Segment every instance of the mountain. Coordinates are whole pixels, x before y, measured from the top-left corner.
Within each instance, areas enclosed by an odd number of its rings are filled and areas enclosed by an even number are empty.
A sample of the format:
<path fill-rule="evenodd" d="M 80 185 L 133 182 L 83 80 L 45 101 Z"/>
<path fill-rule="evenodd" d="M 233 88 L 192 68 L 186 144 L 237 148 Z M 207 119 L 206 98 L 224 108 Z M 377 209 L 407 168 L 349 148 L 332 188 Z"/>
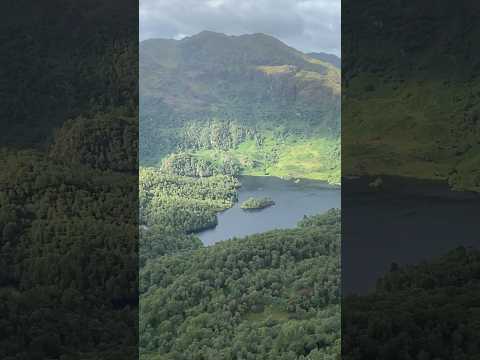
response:
<path fill-rule="evenodd" d="M 339 178 L 340 90 L 340 70 L 324 61 L 300 52 L 272 37 L 264 34 L 232 36 L 206 31 L 181 40 L 154 39 L 140 42 L 140 158 L 142 164 L 158 164 L 165 156 L 180 151 L 194 152 L 196 156 L 213 160 L 227 156 L 238 162 L 244 173 L 321 178 Z M 299 160 L 302 145 L 312 150 L 312 159 L 318 164 L 309 170 Z"/>
<path fill-rule="evenodd" d="M 349 1 L 343 19 L 343 59 L 342 78 L 343 110 L 342 143 L 344 156 L 343 175 L 379 175 L 383 174 L 448 181 L 454 189 L 480 191 L 480 80 L 480 51 L 472 45 L 480 34 L 480 26 L 477 20 L 480 15 L 480 4 L 463 0 L 458 2 L 427 2 L 423 4 L 409 4 L 402 1 L 382 2 L 371 0 L 364 3 Z"/>
<path fill-rule="evenodd" d="M 326 53 L 320 52 L 313 52 L 308 54 L 311 57 L 328 63 L 340 69 L 341 69 L 341 58 L 333 54 Z"/>

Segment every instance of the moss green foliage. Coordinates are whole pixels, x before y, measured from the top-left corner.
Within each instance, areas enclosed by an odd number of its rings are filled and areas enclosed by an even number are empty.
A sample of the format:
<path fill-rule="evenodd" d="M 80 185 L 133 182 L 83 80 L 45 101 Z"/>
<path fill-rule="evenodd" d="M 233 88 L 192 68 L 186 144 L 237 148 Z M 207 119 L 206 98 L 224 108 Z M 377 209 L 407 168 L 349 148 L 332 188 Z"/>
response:
<path fill-rule="evenodd" d="M 340 314 L 339 310 L 340 294 L 340 219 L 338 210 L 333 210 L 324 215 L 305 218 L 296 229 L 271 231 L 241 239 L 225 241 L 210 247 L 149 259 L 141 270 L 140 350 L 142 359 L 191 359 L 195 358 L 218 359 L 250 358 L 255 359 L 337 359 L 340 349 Z"/>
<path fill-rule="evenodd" d="M 478 67 L 478 49 L 472 49 L 470 43 L 480 35 L 480 26 L 470 19 L 475 12 L 468 10 L 473 6 L 455 6 L 446 2 L 439 3 L 434 13 L 423 6 L 401 2 L 384 3 L 371 0 L 366 3 L 349 2 L 349 12 L 345 14 L 344 44 L 352 44 L 344 49 L 344 66 L 342 70 L 343 113 L 342 140 L 344 154 L 343 171 L 344 175 L 393 175 L 427 179 L 441 179 L 449 182 L 454 189 L 480 191 L 479 155 L 480 121 L 480 87 Z M 449 13 L 448 24 L 442 14 Z"/>
<path fill-rule="evenodd" d="M 203 246 L 198 237 L 192 234 L 188 234 L 166 228 L 164 223 L 159 225 L 147 226 L 142 226 L 140 230 L 139 259 L 140 257 L 139 265 L 141 269 L 149 259 L 154 259 L 161 256 L 197 249 Z"/>
<path fill-rule="evenodd" d="M 118 358 L 133 356 L 136 350 L 137 317 L 131 311 L 137 303 L 137 262 L 136 241 L 138 228 L 137 221 L 137 174 L 100 171 L 83 165 L 58 163 L 42 152 L 26 150 L 17 152 L 2 150 L 0 156 L 3 170 L 0 175 L 0 313 L 2 332 L 0 343 L 0 359 L 23 358 L 27 359 L 58 358 L 62 354 L 71 354 L 73 360 L 80 352 L 83 359 L 96 359 L 111 356 Z M 119 335 L 132 342 L 119 342 Z"/>
<path fill-rule="evenodd" d="M 478 336 L 480 330 L 478 301 L 480 294 L 480 252 L 476 250 L 459 248 L 438 259 L 415 266 L 401 267 L 392 264 L 392 270 L 379 281 L 376 291 L 366 296 L 347 297 L 343 305 L 343 329 L 342 336 L 345 345 L 342 350 L 342 358 L 347 360 L 380 358 L 393 359 L 476 359 L 480 350 L 480 342 Z"/>
<path fill-rule="evenodd" d="M 217 222 L 216 214 L 220 211 L 231 207 L 237 198 L 237 188 L 241 185 L 235 178 L 223 175 L 201 178 L 192 178 L 166 174 L 162 170 L 154 168 L 141 168 L 139 182 L 140 222 L 147 226 L 157 225 L 161 226 L 166 230 L 172 230 L 189 233 L 216 226 Z"/>
<path fill-rule="evenodd" d="M 175 153 L 165 158 L 162 163 L 162 169 L 167 173 L 174 175 L 192 177 L 207 177 L 215 175 L 223 175 L 238 176 L 240 173 L 240 166 L 238 161 L 231 156 L 225 155 L 216 159 L 210 159 L 207 157 L 200 157 L 190 153 Z"/>
<path fill-rule="evenodd" d="M 261 209 L 272 206 L 276 203 L 271 199 L 272 198 L 266 197 L 264 198 L 249 198 L 241 204 L 241 208 L 246 210 L 253 209 Z"/>
<path fill-rule="evenodd" d="M 80 117 L 66 122 L 55 134 L 54 142 L 49 151 L 49 156 L 59 162 L 70 164 L 81 164 L 102 170 L 112 170 L 120 172 L 138 172 L 138 151 L 132 152 L 131 149 L 138 149 L 138 121 L 134 118 L 127 117 L 113 113 L 108 114 L 98 114 L 91 118 L 84 118 Z"/>
<path fill-rule="evenodd" d="M 340 71 L 328 63 L 297 51 L 271 37 L 261 34 L 233 37 L 209 32 L 205 32 L 181 41 L 167 40 L 150 40 L 140 43 L 140 156 L 142 164 L 160 166 L 165 158 L 173 153 L 189 153 L 197 163 L 175 174 L 192 176 L 210 174 L 205 168 L 212 168 L 211 173 L 231 174 L 236 173 L 300 177 L 325 180 L 339 183 L 340 83 Z M 313 156 L 300 159 L 303 149 L 296 145 L 304 145 Z M 198 162 L 195 157 L 205 160 L 207 164 Z"/>

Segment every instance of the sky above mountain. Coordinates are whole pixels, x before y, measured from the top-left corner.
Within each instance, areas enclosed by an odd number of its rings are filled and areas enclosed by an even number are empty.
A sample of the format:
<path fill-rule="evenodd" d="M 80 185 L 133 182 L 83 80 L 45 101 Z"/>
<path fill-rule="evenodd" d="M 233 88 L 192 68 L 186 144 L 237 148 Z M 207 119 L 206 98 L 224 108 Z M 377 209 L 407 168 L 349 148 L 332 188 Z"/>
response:
<path fill-rule="evenodd" d="M 341 39 L 341 0 L 180 0 L 176 1 L 166 0 L 140 0 L 140 40 L 155 38 L 172 38 L 179 39 L 207 30 L 225 33 L 231 35 L 238 35 L 248 33 L 265 33 L 276 37 L 291 46 L 305 52 L 326 52 L 340 55 Z"/>

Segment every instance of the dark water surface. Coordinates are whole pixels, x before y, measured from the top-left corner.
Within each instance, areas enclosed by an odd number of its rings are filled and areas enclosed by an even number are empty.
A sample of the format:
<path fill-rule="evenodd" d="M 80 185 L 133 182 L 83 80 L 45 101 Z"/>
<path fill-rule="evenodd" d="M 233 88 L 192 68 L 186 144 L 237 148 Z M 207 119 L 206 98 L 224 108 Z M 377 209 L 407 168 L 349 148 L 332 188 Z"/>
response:
<path fill-rule="evenodd" d="M 216 242 L 234 237 L 241 237 L 274 229 L 292 228 L 306 215 L 312 215 L 322 213 L 332 208 L 339 208 L 341 203 L 340 189 L 320 181 L 302 180 L 297 183 L 273 177 L 254 177 L 246 176 L 240 178 L 242 185 L 239 191 L 239 201 L 234 207 L 223 212 L 218 215 L 218 224 L 216 228 L 207 230 L 197 234 L 205 245 L 211 245 Z M 261 210 L 247 211 L 241 209 L 239 205 L 249 197 L 270 197 L 275 201 L 275 205 Z"/>
<path fill-rule="evenodd" d="M 384 177 L 385 187 L 381 190 L 370 190 L 367 183 L 372 179 L 360 179 L 343 182 L 342 195 L 342 275 L 344 293 L 364 293 L 373 289 L 378 278 L 388 271 L 392 262 L 402 265 L 419 263 L 443 255 L 459 246 L 480 247 L 480 195 L 473 193 L 451 191 L 446 183 Z"/>

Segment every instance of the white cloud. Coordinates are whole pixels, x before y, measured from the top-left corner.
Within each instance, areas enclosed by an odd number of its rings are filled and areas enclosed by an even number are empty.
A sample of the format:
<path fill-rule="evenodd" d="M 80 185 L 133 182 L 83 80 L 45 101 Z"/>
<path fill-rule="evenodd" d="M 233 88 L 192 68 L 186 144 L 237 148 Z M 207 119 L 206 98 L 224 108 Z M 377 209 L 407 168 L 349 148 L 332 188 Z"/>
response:
<path fill-rule="evenodd" d="M 304 51 L 325 51 L 340 54 L 340 24 L 341 4 L 340 0 L 173 0 L 140 0 L 140 39 L 155 38 L 180 38 L 197 33 L 203 30 L 209 30 L 234 35 L 261 32 L 277 37 L 292 46 Z"/>
<path fill-rule="evenodd" d="M 213 8 L 217 8 L 225 4 L 223 0 L 207 0 L 207 6 L 209 6 Z"/>
<path fill-rule="evenodd" d="M 176 35 L 173 38 L 176 40 L 181 40 L 189 35 L 186 34 L 180 33 Z"/>

